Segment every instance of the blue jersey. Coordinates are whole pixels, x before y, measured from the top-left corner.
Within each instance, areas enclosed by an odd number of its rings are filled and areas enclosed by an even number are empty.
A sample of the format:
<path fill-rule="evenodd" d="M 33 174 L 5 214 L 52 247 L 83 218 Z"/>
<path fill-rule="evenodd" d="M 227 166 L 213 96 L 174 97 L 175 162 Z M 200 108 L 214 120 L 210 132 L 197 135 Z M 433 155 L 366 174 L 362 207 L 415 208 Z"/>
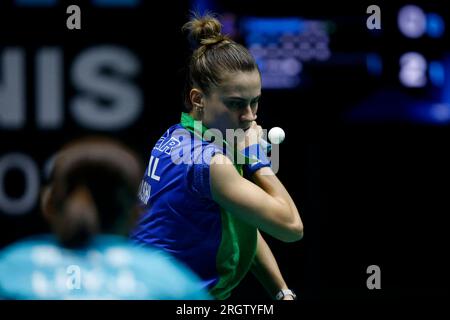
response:
<path fill-rule="evenodd" d="M 216 153 L 225 153 L 223 147 L 210 142 L 192 130 L 194 120 L 184 112 L 181 123 L 170 127 L 152 149 L 148 166 L 140 187 L 139 198 L 144 208 L 144 212 L 130 237 L 137 243 L 161 248 L 183 262 L 201 277 L 213 296 L 219 299 L 227 298 L 232 290 L 242 279 L 250 268 L 256 249 L 256 228 L 245 223 L 219 206 L 212 198 L 210 184 L 210 161 Z M 242 175 L 242 167 L 236 166 L 237 171 Z M 202 127 L 202 134 L 207 128 Z"/>
<path fill-rule="evenodd" d="M 0 298 L 5 299 L 146 299 L 164 300 L 169 299 L 209 299 L 209 295 L 201 283 L 199 278 L 187 268 L 168 255 L 158 250 L 137 247 L 124 238 L 115 236 L 98 236 L 87 247 L 80 249 L 68 249 L 61 247 L 53 236 L 42 236 L 12 244 L 0 252 Z"/>

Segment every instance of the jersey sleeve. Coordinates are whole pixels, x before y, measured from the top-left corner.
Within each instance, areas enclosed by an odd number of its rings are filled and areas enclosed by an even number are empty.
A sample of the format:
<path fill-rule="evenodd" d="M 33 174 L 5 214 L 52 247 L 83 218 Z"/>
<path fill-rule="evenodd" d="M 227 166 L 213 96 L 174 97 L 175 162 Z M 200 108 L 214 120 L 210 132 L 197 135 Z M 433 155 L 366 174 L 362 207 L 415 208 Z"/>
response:
<path fill-rule="evenodd" d="M 195 194 L 201 198 L 205 199 L 212 200 L 211 190 L 210 183 L 210 167 L 212 158 L 217 154 L 223 154 L 223 150 L 221 150 L 218 146 L 211 144 L 203 144 L 197 147 L 202 149 L 194 151 L 193 162 L 188 166 L 187 173 L 187 184 L 190 189 Z"/>

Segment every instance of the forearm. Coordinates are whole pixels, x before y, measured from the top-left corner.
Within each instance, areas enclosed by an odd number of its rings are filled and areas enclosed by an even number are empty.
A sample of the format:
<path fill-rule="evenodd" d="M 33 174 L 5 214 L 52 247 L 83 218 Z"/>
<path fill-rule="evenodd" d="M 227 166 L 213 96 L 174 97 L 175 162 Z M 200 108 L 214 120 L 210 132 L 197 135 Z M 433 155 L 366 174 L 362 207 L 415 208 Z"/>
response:
<path fill-rule="evenodd" d="M 267 167 L 263 167 L 252 174 L 251 180 L 265 191 L 270 195 L 279 199 L 282 199 L 291 206 L 293 205 L 295 208 L 295 204 L 287 191 L 281 182 L 278 178 L 273 172 L 271 168 Z"/>
<path fill-rule="evenodd" d="M 258 280 L 265 288 L 272 298 L 276 295 L 279 290 L 288 288 L 282 276 L 279 268 L 275 258 L 271 250 L 266 242 L 258 230 L 257 248 L 255 258 L 253 262 L 251 270 Z"/>
<path fill-rule="evenodd" d="M 293 200 L 281 182 L 272 171 L 269 167 L 264 167 L 254 173 L 251 178 L 253 182 L 271 196 L 279 200 L 286 208 L 285 212 L 286 214 L 286 221 L 288 221 L 299 229 L 301 234 L 300 238 L 304 237 L 303 236 L 303 224 L 296 206 Z"/>

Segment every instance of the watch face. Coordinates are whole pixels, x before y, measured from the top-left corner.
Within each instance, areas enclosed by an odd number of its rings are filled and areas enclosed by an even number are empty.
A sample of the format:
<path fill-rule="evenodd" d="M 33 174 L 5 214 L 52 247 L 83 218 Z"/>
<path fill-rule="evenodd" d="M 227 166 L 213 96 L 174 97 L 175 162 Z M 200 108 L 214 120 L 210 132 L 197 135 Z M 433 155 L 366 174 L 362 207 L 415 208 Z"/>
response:
<path fill-rule="evenodd" d="M 287 293 L 289 294 L 285 294 L 285 296 L 293 296 L 291 297 L 295 300 L 296 299 L 296 295 L 293 293 Z"/>

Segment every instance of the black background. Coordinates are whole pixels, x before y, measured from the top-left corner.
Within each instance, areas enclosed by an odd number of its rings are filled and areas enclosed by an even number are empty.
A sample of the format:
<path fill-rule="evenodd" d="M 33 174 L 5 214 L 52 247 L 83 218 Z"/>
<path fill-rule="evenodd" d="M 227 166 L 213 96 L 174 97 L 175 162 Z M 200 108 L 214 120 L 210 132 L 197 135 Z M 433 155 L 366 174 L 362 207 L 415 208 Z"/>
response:
<path fill-rule="evenodd" d="M 402 41 L 396 26 L 396 4 L 377 3 L 382 9 L 382 32 L 374 36 L 365 28 L 367 3 L 352 4 L 279 0 L 275 3 L 251 0 L 218 2 L 216 9 L 242 15 L 267 16 L 300 16 L 310 19 L 335 20 L 339 31 L 331 39 L 332 53 L 349 54 L 378 50 L 386 60 L 387 70 L 378 80 L 368 77 L 364 68 L 355 64 L 305 64 L 305 71 L 309 78 L 308 87 L 294 90 L 263 90 L 259 118 L 264 128 L 283 127 L 287 136 L 281 147 L 279 176 L 299 207 L 305 227 L 305 238 L 298 243 L 286 244 L 267 237 L 288 285 L 295 289 L 303 301 L 337 301 L 406 300 L 412 298 L 439 298 L 448 293 L 447 232 L 446 216 L 449 212 L 449 127 L 421 125 L 400 121 L 385 123 L 348 123 L 343 116 L 354 104 L 368 97 L 380 87 L 402 91 L 396 80 L 394 56 L 403 50 L 420 49 L 431 54 L 449 49 L 448 33 L 431 47 L 427 42 Z M 125 142 L 138 152 L 145 163 L 151 146 L 168 127 L 178 121 L 181 105 L 182 70 L 189 48 L 179 29 L 188 17 L 189 3 L 180 1 L 155 3 L 145 0 L 138 9 L 115 9 L 94 8 L 89 1 L 73 1 L 69 4 L 79 4 L 82 11 L 82 30 L 70 31 L 66 29 L 66 3 L 61 2 L 57 7 L 36 9 L 15 8 L 7 0 L 0 3 L 0 48 L 18 46 L 27 49 L 27 66 L 33 65 L 33 53 L 42 46 L 62 46 L 66 63 L 83 48 L 104 43 L 115 43 L 131 49 L 142 61 L 142 69 L 136 82 L 144 94 L 144 113 L 132 126 L 120 131 L 105 133 Z M 21 130 L 0 130 L 0 155 L 13 150 L 27 152 L 42 166 L 48 156 L 71 138 L 99 132 L 81 128 L 67 114 L 62 130 L 38 130 L 31 119 Z M 37 206 L 34 211 L 20 217 L 0 216 L 1 245 L 5 245 L 21 237 L 46 230 Z M 232 299 L 269 299 L 253 276 L 248 276 L 236 291 Z M 366 286 L 366 268 L 373 263 L 381 268 L 381 290 L 368 290 Z M 27 67 L 27 118 L 33 119 L 33 67 Z M 9 192 L 20 194 L 20 177 L 13 174 L 5 178 Z M 442 4 L 427 4 L 429 8 L 448 18 L 449 9 Z M 69 99 L 76 91 L 65 77 L 65 98 Z M 424 93 L 408 92 L 419 96 Z"/>

